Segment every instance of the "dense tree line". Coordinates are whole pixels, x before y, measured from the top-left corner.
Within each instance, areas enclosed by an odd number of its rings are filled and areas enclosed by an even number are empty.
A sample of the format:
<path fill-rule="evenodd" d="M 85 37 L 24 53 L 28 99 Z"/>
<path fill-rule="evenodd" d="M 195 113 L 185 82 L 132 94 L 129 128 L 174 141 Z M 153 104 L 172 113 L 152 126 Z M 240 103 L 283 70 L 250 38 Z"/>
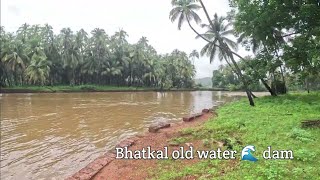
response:
<path fill-rule="evenodd" d="M 311 76 L 310 74 L 308 77 L 308 84 L 305 83 L 305 79 L 301 78 L 301 75 L 297 73 L 293 73 L 287 66 L 283 66 L 284 70 L 283 71 L 279 70 L 271 71 L 269 72 L 268 62 L 260 59 L 258 59 L 262 57 L 258 56 L 254 58 L 247 56 L 245 61 L 239 61 L 238 63 L 240 67 L 244 70 L 244 74 L 249 81 L 249 86 L 251 90 L 256 91 L 261 91 L 265 90 L 261 81 L 258 81 L 262 76 L 267 79 L 267 82 L 271 84 L 271 88 L 274 92 L 281 93 L 286 93 L 287 91 L 314 90 L 320 90 L 320 75 L 318 74 Z M 231 67 L 227 65 L 220 65 L 218 69 L 213 71 L 212 78 L 212 88 L 222 88 L 232 90 L 242 90 L 242 85 L 237 76 Z"/>
<path fill-rule="evenodd" d="M 252 88 L 261 83 L 274 97 L 279 93 L 285 93 L 288 82 L 303 83 L 308 90 L 311 82 L 315 84 L 314 87 L 318 87 L 320 75 L 320 2 L 317 0 L 291 0 L 287 1 L 271 0 L 229 0 L 232 11 L 228 12 L 226 17 L 215 15 L 211 18 L 205 5 L 202 0 L 172 0 L 171 3 L 173 8 L 170 13 L 170 20 L 178 22 L 178 29 L 180 29 L 185 21 L 188 25 L 199 38 L 207 42 L 201 51 L 200 55 L 210 57 L 211 63 L 216 55 L 227 64 L 223 71 L 214 71 L 214 76 L 220 76 L 226 73 L 225 79 L 220 78 L 220 82 L 215 81 L 216 85 L 221 86 L 224 80 L 228 80 L 223 86 L 231 84 L 235 85 L 246 91 L 250 105 L 254 106 Z M 237 53 L 238 44 L 255 53 L 255 57 L 243 57 Z M 203 10 L 207 24 L 203 23 L 201 18 L 197 13 L 199 9 Z M 196 30 L 193 23 L 200 26 L 204 33 Z M 235 57 L 240 59 L 236 62 Z"/>
<path fill-rule="evenodd" d="M 181 87 L 190 87 L 194 84 L 193 79 L 195 72 L 194 64 L 191 61 L 198 57 L 197 51 L 193 51 L 189 56 L 184 52 L 176 50 L 169 54 L 160 55 L 156 51 L 148 42 L 147 37 L 142 37 L 137 43 L 133 44 L 128 43 L 127 39 L 128 35 L 123 29 L 110 36 L 102 29 L 97 28 L 91 31 L 90 35 L 82 29 L 74 33 L 70 28 L 63 28 L 59 34 L 54 34 L 52 27 L 47 24 L 43 26 L 23 24 L 15 33 L 7 32 L 1 26 L 1 50 L 0 73 L 0 86 L 42 85 L 81 85 L 85 84 L 106 85 L 131 86 L 141 86 L 162 88 Z"/>

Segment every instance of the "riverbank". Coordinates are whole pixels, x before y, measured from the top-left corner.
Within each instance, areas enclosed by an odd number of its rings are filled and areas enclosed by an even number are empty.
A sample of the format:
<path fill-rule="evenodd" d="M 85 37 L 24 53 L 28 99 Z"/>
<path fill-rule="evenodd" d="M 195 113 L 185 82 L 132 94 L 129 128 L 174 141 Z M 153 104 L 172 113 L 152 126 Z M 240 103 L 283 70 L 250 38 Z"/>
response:
<path fill-rule="evenodd" d="M 256 99 L 256 107 L 252 107 L 248 106 L 246 100 L 230 103 L 217 110 L 218 117 L 208 121 L 200 128 L 191 128 L 183 131 L 189 132 L 189 136 L 184 137 L 187 142 L 194 141 L 200 141 L 201 146 L 197 145 L 195 149 L 201 149 L 205 146 L 210 149 L 215 149 L 219 141 L 224 141 L 224 149 L 228 148 L 239 152 L 236 160 L 203 160 L 187 165 L 182 165 L 183 161 L 159 161 L 156 168 L 149 169 L 150 178 L 159 179 L 178 179 L 191 177 L 195 179 L 256 179 L 259 177 L 262 179 L 317 179 L 320 175 L 318 167 L 320 167 L 320 132 L 319 128 L 302 128 L 301 122 L 305 120 L 320 120 L 320 92 L 311 93 L 292 94 L 276 97 L 263 97 Z M 294 160 L 265 160 L 262 155 L 269 145 L 274 150 L 292 150 L 294 155 Z M 258 162 L 241 161 L 241 149 L 247 145 L 253 145 L 257 148 L 253 155 L 258 158 Z"/>
<path fill-rule="evenodd" d="M 236 159 L 230 160 L 221 160 L 217 159 L 209 160 L 195 158 L 190 160 L 174 160 L 171 158 L 164 160 L 114 160 L 110 162 L 105 166 L 95 175 L 94 179 L 137 179 L 213 179 L 217 178 L 224 179 L 255 179 L 260 176 L 263 179 L 314 179 L 320 175 L 317 167 L 320 167 L 320 144 L 318 140 L 320 137 L 320 132 L 318 128 L 301 128 L 301 122 L 305 120 L 320 120 L 320 93 L 315 93 L 291 94 L 282 96 L 274 97 L 267 96 L 256 99 L 256 107 L 248 107 L 246 99 L 235 102 L 229 103 L 221 107 L 217 111 L 218 117 L 207 115 L 198 120 L 179 124 L 167 129 L 160 130 L 160 132 L 155 134 L 148 133 L 140 136 L 134 139 L 134 145 L 128 148 L 131 150 L 140 150 L 149 146 L 155 150 L 160 150 L 167 146 L 169 147 L 169 153 L 182 147 L 187 150 L 191 145 L 195 150 L 215 150 L 220 147 L 223 150 L 234 150 L 238 152 Z M 271 146 L 273 150 L 293 150 L 294 159 L 290 160 L 266 160 L 262 158 L 263 151 Z M 258 160 L 257 162 L 241 161 L 241 149 L 247 145 L 253 145 L 257 148 L 253 154 Z"/>
<path fill-rule="evenodd" d="M 62 93 L 83 92 L 141 92 L 162 91 L 227 91 L 226 89 L 218 88 L 178 88 L 162 89 L 158 88 L 140 87 L 130 87 L 122 86 L 124 87 L 112 86 L 104 86 L 86 85 L 83 85 L 79 86 L 18 86 L 12 87 L 0 88 L 0 93 Z"/>
<path fill-rule="evenodd" d="M 151 177 L 148 170 L 150 170 L 157 167 L 158 160 L 153 158 L 146 160 L 141 159 L 137 160 L 127 159 L 115 159 L 115 150 L 112 150 L 101 156 L 91 163 L 72 176 L 68 178 L 68 180 L 83 179 L 146 179 Z M 144 148 L 150 147 L 154 151 L 158 150 L 160 151 L 164 149 L 164 147 L 168 147 L 168 154 L 171 154 L 173 150 L 178 150 L 181 146 L 178 145 L 185 140 L 182 138 L 177 138 L 184 133 L 184 129 L 188 128 L 201 126 L 205 121 L 214 116 L 209 110 L 205 110 L 200 117 L 196 118 L 191 121 L 187 122 L 182 121 L 182 119 L 180 123 L 171 123 L 170 126 L 162 129 L 160 129 L 156 132 L 151 131 L 137 135 L 133 137 L 120 142 L 116 147 L 127 148 L 131 151 L 140 150 Z M 183 145 L 186 150 L 189 146 L 193 146 L 192 142 L 189 144 L 187 143 Z M 186 161 L 186 165 L 197 161 Z"/>

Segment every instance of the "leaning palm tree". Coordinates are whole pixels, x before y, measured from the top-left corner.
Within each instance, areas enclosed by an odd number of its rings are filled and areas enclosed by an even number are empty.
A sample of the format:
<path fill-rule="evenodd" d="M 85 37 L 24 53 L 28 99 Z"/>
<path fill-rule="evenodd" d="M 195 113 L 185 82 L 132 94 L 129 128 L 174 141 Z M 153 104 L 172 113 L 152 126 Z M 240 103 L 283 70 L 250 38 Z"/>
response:
<path fill-rule="evenodd" d="M 190 22 L 194 20 L 198 25 L 201 21 L 201 20 L 199 16 L 195 11 L 196 11 L 202 7 L 198 5 L 197 5 L 195 0 L 172 0 L 172 2 L 171 3 L 174 8 L 170 11 L 170 18 L 172 22 L 176 21 L 178 18 L 178 29 L 181 30 L 181 27 L 184 22 L 187 21 L 191 29 L 192 29 L 195 31 Z"/>
<path fill-rule="evenodd" d="M 237 74 L 241 75 L 241 79 L 245 86 L 247 95 L 251 106 L 255 106 L 252 98 L 251 91 L 247 88 L 248 86 L 238 66 L 233 57 L 233 55 L 235 55 L 240 58 L 243 59 L 240 55 L 232 51 L 224 44 L 222 46 L 218 44 L 216 44 L 205 37 L 203 36 L 193 28 L 190 22 L 191 20 L 195 20 L 196 23 L 200 23 L 201 19 L 200 18 L 195 12 L 195 10 L 202 8 L 209 22 L 212 29 L 214 29 L 215 26 L 211 20 L 205 6 L 204 5 L 202 1 L 203 0 L 172 0 L 171 4 L 172 4 L 173 8 L 170 12 L 170 18 L 172 22 L 178 19 L 179 19 L 178 24 L 178 29 L 181 29 L 181 25 L 186 19 L 190 27 L 194 32 L 195 33 L 204 40 L 209 43 L 212 44 L 210 49 L 212 49 L 212 47 L 216 47 L 216 46 L 225 52 L 225 54 L 224 52 L 225 57 L 230 57 L 231 60 L 234 65 L 237 72 Z M 199 1 L 201 5 L 200 7 L 199 5 L 195 3 Z"/>
<path fill-rule="evenodd" d="M 228 37 L 235 33 L 231 28 L 232 24 L 224 17 L 219 17 L 215 13 L 214 19 L 210 21 L 210 25 L 202 24 L 201 27 L 207 28 L 207 32 L 203 34 L 196 36 L 198 37 L 202 36 L 209 40 L 210 42 L 204 46 L 204 48 L 200 51 L 201 55 L 206 55 L 210 57 L 210 62 L 212 62 L 216 54 L 218 54 L 220 61 L 225 60 L 230 67 L 231 67 L 241 80 L 244 86 L 249 99 L 250 105 L 254 106 L 254 104 L 251 91 L 248 88 L 248 84 L 236 62 L 233 57 L 232 50 L 237 50 L 237 43 L 233 41 Z"/>

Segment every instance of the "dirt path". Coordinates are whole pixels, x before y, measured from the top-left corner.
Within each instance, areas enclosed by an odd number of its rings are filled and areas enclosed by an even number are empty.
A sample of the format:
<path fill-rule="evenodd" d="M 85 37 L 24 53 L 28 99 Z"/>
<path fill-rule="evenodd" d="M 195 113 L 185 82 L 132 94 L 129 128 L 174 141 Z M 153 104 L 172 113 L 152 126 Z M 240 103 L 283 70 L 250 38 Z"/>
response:
<path fill-rule="evenodd" d="M 102 180 L 108 179 L 109 180 L 130 179 L 130 180 L 151 178 L 150 170 L 155 169 L 159 160 L 155 159 L 148 160 L 140 159 L 139 160 L 133 159 L 115 159 L 115 149 L 98 158 L 93 162 L 88 165 L 72 176 L 66 179 L 71 180 L 85 180 L 89 179 Z M 183 122 L 172 124 L 170 128 L 160 129 L 157 133 L 153 133 L 147 132 L 141 135 L 138 135 L 134 137 L 119 143 L 117 146 L 126 146 L 129 144 L 128 150 L 141 150 L 150 146 L 152 150 L 160 150 L 164 151 L 164 147 L 167 146 L 168 148 L 168 155 L 170 155 L 173 150 L 178 150 L 182 145 L 185 149 L 189 149 L 190 145 L 195 147 L 199 146 L 199 142 L 195 142 L 185 143 L 178 146 L 169 146 L 169 140 L 175 137 L 180 137 L 180 130 L 185 128 L 192 127 L 200 126 L 207 120 L 214 115 L 211 113 L 204 113 L 201 117 L 197 118 L 192 121 L 188 122 Z M 182 160 L 182 164 L 185 165 L 196 163 L 195 162 L 199 160 L 196 158 L 192 160 Z"/>

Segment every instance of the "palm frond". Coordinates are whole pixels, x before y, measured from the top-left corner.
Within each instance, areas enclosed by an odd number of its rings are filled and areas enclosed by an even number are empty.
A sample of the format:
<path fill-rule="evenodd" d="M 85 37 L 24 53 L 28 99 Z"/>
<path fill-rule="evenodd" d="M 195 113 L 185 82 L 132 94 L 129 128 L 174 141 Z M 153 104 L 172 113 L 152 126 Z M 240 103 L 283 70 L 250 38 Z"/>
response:
<path fill-rule="evenodd" d="M 181 27 L 184 21 L 185 17 L 185 16 L 182 12 L 181 14 L 178 21 L 178 29 L 181 30 Z"/>
<path fill-rule="evenodd" d="M 170 11 L 169 18 L 172 22 L 176 21 L 177 17 L 181 14 L 180 9 L 181 11 L 181 7 L 177 7 L 175 8 Z"/>
<path fill-rule="evenodd" d="M 214 44 L 212 50 L 211 48 L 210 57 L 210 63 L 212 63 L 217 52 L 217 49 L 215 45 Z"/>
<path fill-rule="evenodd" d="M 210 49 L 211 44 L 212 43 L 208 43 L 201 49 L 200 54 L 202 56 L 206 55 L 206 52 L 207 54 L 209 47 Z"/>
<path fill-rule="evenodd" d="M 240 35 L 237 40 L 237 43 L 239 43 L 243 42 L 246 37 L 247 36 L 243 33 L 241 34 Z"/>
<path fill-rule="evenodd" d="M 233 35 L 234 34 L 234 30 L 233 29 L 229 29 L 229 30 L 224 31 L 221 33 L 219 34 L 222 36 L 229 35 Z"/>
<path fill-rule="evenodd" d="M 198 24 L 202 23 L 201 22 L 201 19 L 198 14 L 193 11 L 190 11 L 190 18 L 191 16 L 193 20 Z"/>
<path fill-rule="evenodd" d="M 224 25 L 224 31 L 225 31 L 234 25 L 233 24 L 232 22 L 228 22 L 228 23 Z M 225 17 L 224 19 L 226 19 Z"/>
<path fill-rule="evenodd" d="M 208 28 L 206 29 L 210 30 L 211 26 L 207 24 L 201 24 L 200 27 L 203 28 Z"/>
<path fill-rule="evenodd" d="M 197 10 L 203 8 L 199 5 L 197 4 L 192 3 L 194 4 L 189 4 L 187 7 L 192 10 Z"/>
<path fill-rule="evenodd" d="M 237 51 L 238 49 L 238 44 L 235 42 L 226 37 L 223 38 L 223 39 L 228 46 Z"/>

